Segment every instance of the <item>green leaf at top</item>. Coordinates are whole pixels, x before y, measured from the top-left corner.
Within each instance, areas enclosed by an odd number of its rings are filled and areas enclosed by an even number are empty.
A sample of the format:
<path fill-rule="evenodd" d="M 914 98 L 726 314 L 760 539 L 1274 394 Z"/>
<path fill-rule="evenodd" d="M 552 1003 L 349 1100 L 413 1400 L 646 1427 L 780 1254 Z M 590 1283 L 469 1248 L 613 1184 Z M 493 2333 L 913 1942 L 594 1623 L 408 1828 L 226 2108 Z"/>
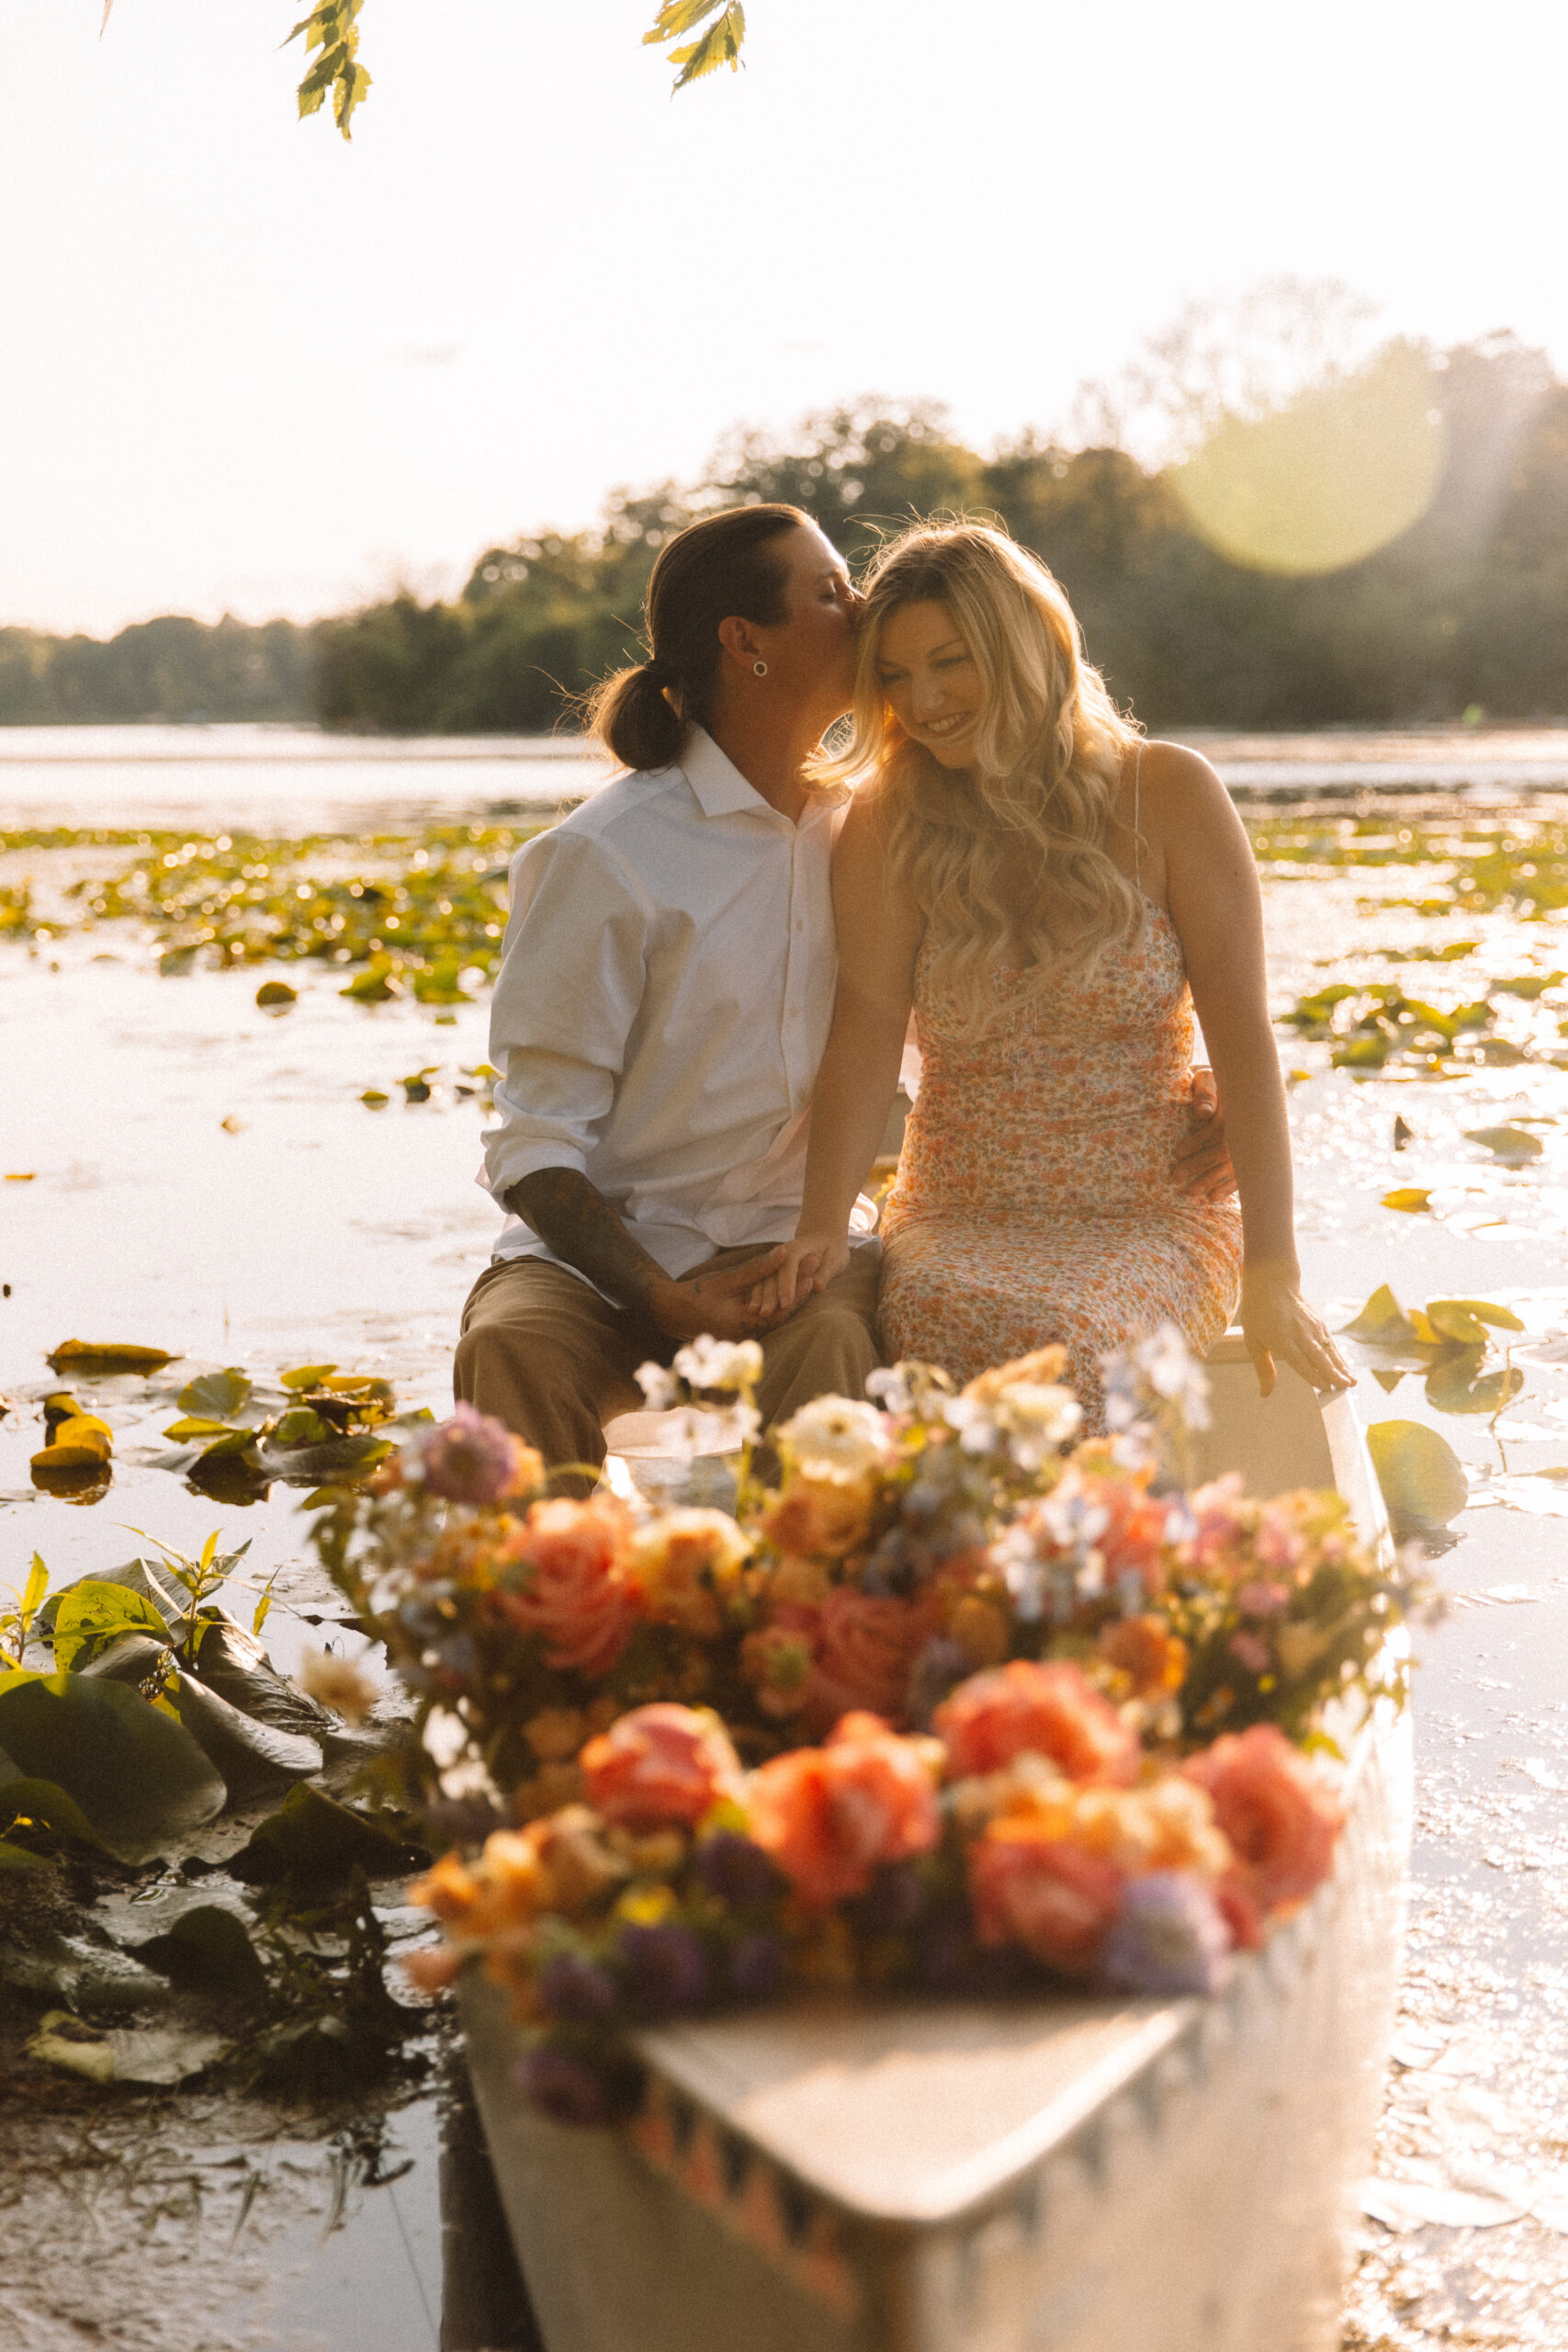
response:
<path fill-rule="evenodd" d="M 1391 1420 L 1371 1424 L 1365 1435 L 1396 1537 L 1441 1532 L 1465 1508 L 1469 1494 L 1468 1483 L 1458 1456 L 1441 1435 L 1423 1422 Z"/>
<path fill-rule="evenodd" d="M 193 1379 L 180 1391 L 177 1401 L 180 1410 L 186 1415 L 228 1423 L 251 1396 L 253 1384 L 249 1376 L 237 1367 L 231 1367 L 219 1372 L 203 1374 Z"/>
<path fill-rule="evenodd" d="M 1374 1291 L 1353 1321 L 1342 1329 L 1342 1334 L 1371 1342 L 1390 1345 L 1414 1338 L 1414 1328 L 1389 1285 L 1385 1283 Z"/>
<path fill-rule="evenodd" d="M 280 1383 L 284 1389 L 291 1392 L 310 1390 L 319 1385 L 321 1381 L 337 1370 L 336 1363 L 322 1363 L 296 1367 L 283 1372 L 280 1375 Z"/>
<path fill-rule="evenodd" d="M 131 1690 L 112 1681 L 58 1672 L 48 1677 L 17 1674 L 0 1678 L 0 1747 L 23 1774 L 53 1781 L 73 1799 L 104 1842 L 127 1861 L 145 1860 L 216 1816 L 227 1800 L 225 1783 L 189 1733 Z"/>
<path fill-rule="evenodd" d="M 1484 1301 L 1463 1299 L 1438 1299 L 1428 1301 L 1425 1311 L 1428 1320 L 1440 1338 L 1467 1347 L 1483 1348 L 1487 1344 L 1487 1325 L 1517 1332 L 1525 1329 L 1520 1319 L 1509 1310 Z"/>
<path fill-rule="evenodd" d="M 149 1599 L 122 1584 L 85 1579 L 64 1592 L 54 1618 L 52 1633 L 55 1668 L 58 1672 L 77 1671 L 106 1645 L 129 1632 L 149 1632 L 168 1642 L 173 1638 L 164 1615 Z"/>
<path fill-rule="evenodd" d="M 137 1947 L 136 1957 L 185 1989 L 215 1992 L 259 2002 L 268 1991 L 265 1972 L 243 1923 L 231 1912 L 217 1905 L 204 1903 L 182 1914 L 165 1932 Z"/>

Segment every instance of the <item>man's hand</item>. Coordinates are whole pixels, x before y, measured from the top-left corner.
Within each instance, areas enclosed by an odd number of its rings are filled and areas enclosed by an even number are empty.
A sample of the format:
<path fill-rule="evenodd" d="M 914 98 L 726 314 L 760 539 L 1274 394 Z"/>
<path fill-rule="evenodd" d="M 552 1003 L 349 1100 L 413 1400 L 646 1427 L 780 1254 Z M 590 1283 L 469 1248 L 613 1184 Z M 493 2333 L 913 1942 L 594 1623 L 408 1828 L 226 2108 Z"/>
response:
<path fill-rule="evenodd" d="M 1179 1189 L 1192 1198 L 1217 1203 L 1235 1194 L 1238 1186 L 1230 1159 L 1224 1118 L 1213 1070 L 1200 1065 L 1191 1073 L 1187 1130 L 1175 1149 L 1175 1175 Z"/>
<path fill-rule="evenodd" d="M 784 1318 L 777 1308 L 766 1313 L 751 1303 L 751 1297 L 768 1286 L 784 1261 L 786 1250 L 783 1245 L 736 1265 L 681 1280 L 665 1278 L 648 1292 L 645 1305 L 661 1332 L 681 1342 L 705 1335 L 732 1340 L 761 1336 Z"/>

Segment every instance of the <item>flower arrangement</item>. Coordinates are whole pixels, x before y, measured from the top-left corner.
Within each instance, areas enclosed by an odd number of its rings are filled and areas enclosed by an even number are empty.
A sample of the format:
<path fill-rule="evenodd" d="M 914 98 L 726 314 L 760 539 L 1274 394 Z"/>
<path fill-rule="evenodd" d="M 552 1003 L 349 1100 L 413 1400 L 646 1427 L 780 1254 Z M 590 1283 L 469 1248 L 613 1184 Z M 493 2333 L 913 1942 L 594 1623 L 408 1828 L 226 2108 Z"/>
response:
<path fill-rule="evenodd" d="M 1106 1368 L 1107 1432 L 1086 1438 L 1055 1349 L 994 1370 L 958 1391 L 934 1368 L 907 1363 L 874 1376 L 869 1401 L 822 1397 L 770 1434 L 778 1473 L 766 1485 L 754 1475 L 756 1349 L 702 1340 L 643 1376 L 650 1404 L 723 1430 L 739 1461 L 735 1509 L 650 1506 L 604 1487 L 582 1500 L 556 1496 L 537 1453 L 469 1408 L 414 1437 L 359 1496 L 339 1496 L 319 1524 L 321 1555 L 416 1696 L 431 1818 L 458 1843 L 412 1891 L 446 1931 L 410 1964 L 434 1988 L 476 1955 L 539 2036 L 525 2069 L 528 2090 L 556 2115 L 604 2120 L 637 2096 L 627 2028 L 813 1984 L 981 1992 L 1063 1980 L 1154 1994 L 1203 1993 L 1330 1872 L 1341 1818 L 1325 1706 L 1344 1693 L 1404 1699 L 1404 1665 L 1387 1637 L 1413 1604 L 1412 1571 L 1372 1555 L 1333 1493 L 1247 1498 L 1233 1476 L 1187 1494 L 1172 1473 L 1205 1408 L 1201 1376 L 1172 1333 Z"/>
<path fill-rule="evenodd" d="M 746 1770 L 722 1722 L 710 1712 L 662 1702 L 625 1713 L 581 1750 L 582 1799 L 520 1829 L 493 1831 L 475 1860 L 449 1853 L 412 1891 L 444 1923 L 445 1939 L 412 1962 L 427 1989 L 447 1984 L 473 1955 L 538 2034 L 523 2069 L 524 2087 L 548 2111 L 568 2121 L 608 2121 L 635 2103 L 638 2079 L 623 2038 L 634 2027 L 813 1984 L 993 1994 L 1066 1981 L 1163 1996 L 1215 1991 L 1236 1948 L 1259 1944 L 1268 1922 L 1303 1903 L 1331 1869 L 1342 1811 L 1321 1773 L 1271 1724 L 1224 1736 L 1194 1756 L 1145 1753 L 1137 1733 L 1076 1663 L 1016 1659 L 966 1679 L 936 1708 L 931 1734 L 899 1734 L 872 1713 L 847 1713 L 820 1745 L 791 1749 Z"/>
<path fill-rule="evenodd" d="M 654 1510 L 604 1489 L 581 1500 L 553 1495 L 539 1455 L 468 1407 L 416 1437 L 372 1479 L 370 1496 L 342 1497 L 319 1526 L 324 1557 L 361 1619 L 375 1630 L 419 1704 L 429 1793 L 453 1830 L 522 1822 L 581 1797 L 582 1746 L 628 1710 L 663 1700 L 714 1709 L 747 1765 L 829 1736 L 845 1714 L 869 1712 L 901 1731 L 925 1728 L 948 1694 L 976 1672 L 1018 1658 L 1074 1660 L 1140 1739 L 1192 1743 L 1267 1722 L 1306 1738 L 1325 1698 L 1348 1681 L 1382 1690 L 1384 1637 L 1404 1606 L 1404 1579 L 1366 1555 L 1333 1494 L 1246 1499 L 1233 1479 L 1186 1496 L 1160 1477 L 1161 1460 L 1202 1403 L 1180 1343 L 1163 1334 L 1109 1376 L 1111 1433 L 1076 1442 L 1081 1416 L 1052 1348 L 954 1389 L 935 1369 L 908 1363 L 873 1376 L 871 1401 L 821 1397 L 776 1431 L 777 1482 L 763 1487 L 749 1468 L 760 1353 L 751 1343 L 696 1342 L 677 1356 L 674 1376 L 649 1366 L 644 1385 L 667 1408 L 723 1419 L 742 1462 L 736 1512 L 687 1505 Z"/>

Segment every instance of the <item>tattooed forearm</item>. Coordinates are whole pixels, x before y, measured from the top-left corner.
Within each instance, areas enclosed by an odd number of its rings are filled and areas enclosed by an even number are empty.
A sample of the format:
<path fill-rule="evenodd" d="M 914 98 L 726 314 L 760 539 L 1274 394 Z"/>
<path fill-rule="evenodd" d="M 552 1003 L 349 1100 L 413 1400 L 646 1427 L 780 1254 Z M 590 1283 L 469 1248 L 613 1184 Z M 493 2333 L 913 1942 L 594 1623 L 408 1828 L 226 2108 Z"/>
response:
<path fill-rule="evenodd" d="M 669 1282 L 663 1269 L 632 1237 L 598 1190 L 581 1171 L 559 1167 L 535 1171 L 513 1185 L 505 1195 L 505 1206 L 523 1217 L 549 1247 L 606 1292 L 628 1306 L 650 1306 L 656 1288 Z"/>

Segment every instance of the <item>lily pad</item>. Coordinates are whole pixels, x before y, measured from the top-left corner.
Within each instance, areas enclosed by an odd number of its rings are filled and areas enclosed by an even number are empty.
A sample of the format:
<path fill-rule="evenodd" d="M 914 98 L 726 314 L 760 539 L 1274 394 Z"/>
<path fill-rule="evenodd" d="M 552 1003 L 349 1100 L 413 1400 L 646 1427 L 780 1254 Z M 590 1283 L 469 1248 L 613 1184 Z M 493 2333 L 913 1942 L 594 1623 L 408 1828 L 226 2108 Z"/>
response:
<path fill-rule="evenodd" d="M 284 1389 L 292 1392 L 302 1392 L 317 1386 L 323 1379 L 336 1372 L 338 1366 L 333 1363 L 322 1363 L 291 1368 L 281 1373 L 280 1383 Z"/>
<path fill-rule="evenodd" d="M 227 1801 L 226 1784 L 188 1732 L 128 1688 L 107 1679 L 60 1672 L 48 1676 L 17 1673 L 0 1678 L 0 1748 L 24 1774 L 52 1781 L 73 1798 L 110 1849 L 126 1860 L 143 1860 L 216 1816 Z"/>
<path fill-rule="evenodd" d="M 151 1373 L 177 1359 L 175 1352 L 154 1348 L 127 1344 L 85 1342 L 73 1338 L 51 1351 L 46 1360 L 58 1374 L 67 1366 L 85 1375 L 130 1372 Z"/>
<path fill-rule="evenodd" d="M 151 1600 L 119 1583 L 80 1580 L 62 1595 L 52 1623 L 54 1662 L 57 1672 L 78 1670 L 110 1642 L 130 1631 L 151 1633 L 167 1645 L 172 1632 L 163 1613 Z"/>
<path fill-rule="evenodd" d="M 185 1415 L 210 1419 L 220 1424 L 228 1424 L 249 1399 L 254 1384 L 248 1374 L 237 1368 L 232 1367 L 194 1377 L 180 1392 L 176 1402 Z"/>
<path fill-rule="evenodd" d="M 1381 1204 L 1388 1208 L 1412 1214 L 1428 1213 L 1430 1203 L 1430 1189 L 1418 1187 L 1403 1187 L 1394 1189 L 1383 1196 Z"/>
<path fill-rule="evenodd" d="M 1414 1337 L 1413 1326 L 1389 1284 L 1382 1284 L 1372 1294 L 1353 1321 L 1342 1328 L 1341 1335 L 1380 1344 L 1392 1345 Z"/>
<path fill-rule="evenodd" d="M 1470 1493 L 1462 1464 L 1447 1441 L 1423 1422 L 1391 1420 L 1371 1424 L 1367 1430 L 1367 1443 L 1397 1539 L 1442 1532 L 1465 1507 Z"/>
<path fill-rule="evenodd" d="M 10 1838 L 20 1828 L 25 1834 L 39 1834 L 88 1847 L 102 1853 L 107 1850 L 77 1804 L 52 1781 L 24 1776 L 0 1783 L 0 1827 Z"/>
<path fill-rule="evenodd" d="M 216 1992 L 257 2001 L 266 1996 L 267 1982 L 265 1969 L 243 1922 L 223 1906 L 204 1903 L 182 1914 L 167 1931 L 135 1948 L 138 1960 L 165 1975 L 180 1989 Z"/>
<path fill-rule="evenodd" d="M 1466 1138 L 1490 1150 L 1499 1161 L 1520 1164 L 1540 1158 L 1544 1148 L 1540 1138 L 1519 1126 L 1501 1125 L 1465 1132 Z"/>
<path fill-rule="evenodd" d="M 1473 1351 L 1464 1351 L 1435 1365 L 1427 1376 L 1426 1393 L 1428 1403 L 1437 1410 L 1457 1414 L 1493 1415 L 1502 1410 L 1524 1387 L 1524 1371 L 1513 1366 L 1483 1373 L 1477 1370 L 1479 1360 Z"/>
<path fill-rule="evenodd" d="M 397 1875 L 413 1865 L 418 1851 L 373 1817 L 350 1807 L 317 1789 L 301 1785 L 291 1792 L 280 1810 L 260 1825 L 246 1846 L 228 1864 L 232 1875 L 253 1884 L 288 1880 L 298 1883 L 343 1883 L 356 1867 L 372 1879 Z"/>

